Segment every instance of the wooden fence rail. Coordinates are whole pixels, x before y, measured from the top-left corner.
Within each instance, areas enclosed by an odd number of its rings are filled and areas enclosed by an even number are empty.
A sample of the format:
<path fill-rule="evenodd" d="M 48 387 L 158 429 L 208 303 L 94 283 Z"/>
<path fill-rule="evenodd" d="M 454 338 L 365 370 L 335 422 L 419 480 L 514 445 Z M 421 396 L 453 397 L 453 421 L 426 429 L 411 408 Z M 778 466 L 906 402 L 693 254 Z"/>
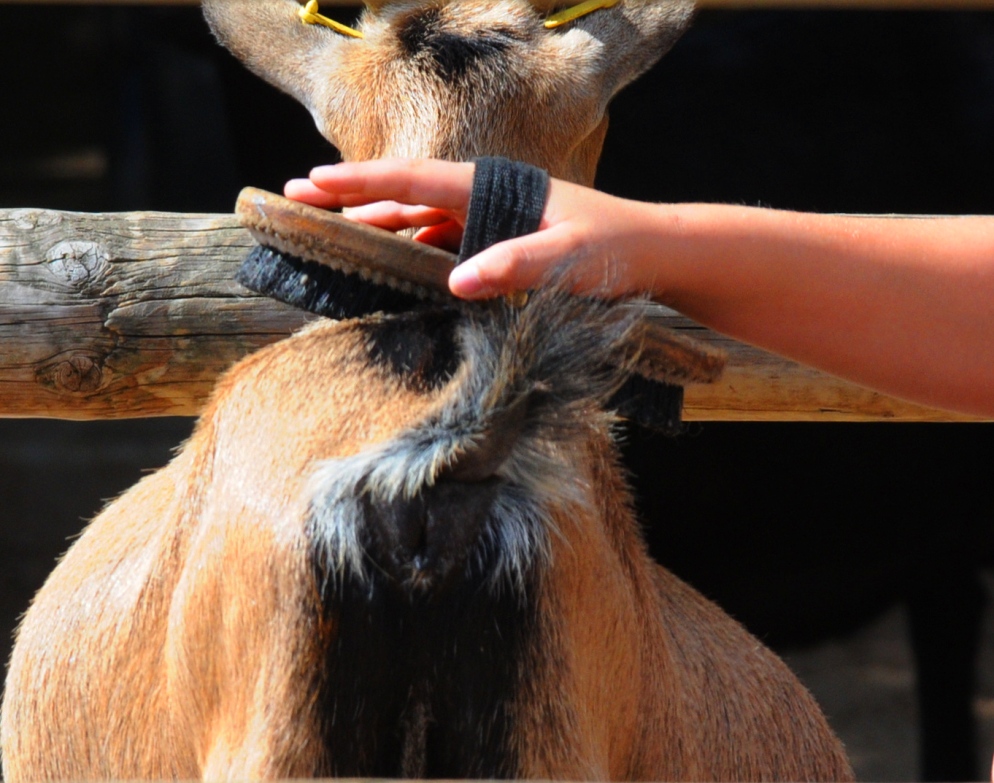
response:
<path fill-rule="evenodd" d="M 218 375 L 243 355 L 284 337 L 305 323 L 307 315 L 247 291 L 231 279 L 253 241 L 232 216 L 155 213 L 87 214 L 34 209 L 0 210 L 0 416 L 98 419 L 197 414 Z M 653 315 L 668 325 L 726 349 L 731 361 L 720 383 L 687 389 L 687 420 L 828 421 L 961 421 L 967 418 L 919 407 L 871 392 L 717 335 L 662 307 Z"/>

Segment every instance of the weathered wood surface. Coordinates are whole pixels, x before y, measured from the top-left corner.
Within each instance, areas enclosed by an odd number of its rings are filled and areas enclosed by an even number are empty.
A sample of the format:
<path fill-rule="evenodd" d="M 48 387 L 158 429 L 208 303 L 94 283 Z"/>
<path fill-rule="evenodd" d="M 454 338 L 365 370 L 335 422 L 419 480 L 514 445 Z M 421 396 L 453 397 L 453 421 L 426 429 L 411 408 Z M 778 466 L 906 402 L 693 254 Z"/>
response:
<path fill-rule="evenodd" d="M 154 213 L 84 214 L 32 209 L 0 210 L 0 416 L 88 419 L 197 414 L 218 375 L 244 355 L 284 337 L 305 323 L 307 315 L 247 291 L 232 280 L 234 271 L 254 241 L 233 216 Z M 727 350 L 730 362 L 718 384 L 693 386 L 687 392 L 687 420 L 837 421 L 852 420 L 955 421 L 965 418 L 904 403 L 851 385 L 717 335 L 661 308 L 657 316 L 664 324 Z"/>
<path fill-rule="evenodd" d="M 290 308 L 250 294 L 231 279 L 239 262 L 254 242 L 231 216 L 144 214 L 81 214 L 25 209 L 0 211 L 0 415 L 83 419 L 196 414 L 218 374 L 239 358 L 292 332 L 304 322 L 304 315 Z"/>

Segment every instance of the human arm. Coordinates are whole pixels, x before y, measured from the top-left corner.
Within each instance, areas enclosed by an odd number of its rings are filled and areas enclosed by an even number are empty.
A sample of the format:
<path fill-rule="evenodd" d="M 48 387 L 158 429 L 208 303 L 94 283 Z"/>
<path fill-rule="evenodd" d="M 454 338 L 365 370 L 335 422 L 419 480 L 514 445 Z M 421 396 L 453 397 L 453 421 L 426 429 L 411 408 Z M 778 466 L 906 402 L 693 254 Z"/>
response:
<path fill-rule="evenodd" d="M 454 294 L 473 298 L 527 288 L 540 280 L 550 266 L 566 264 L 575 289 L 615 298 L 644 293 L 718 331 L 867 386 L 921 403 L 985 416 L 994 412 L 994 217 L 904 219 L 833 216 L 724 205 L 691 204 L 657 205 L 625 200 L 555 180 L 539 232 L 491 247 L 459 268 L 449 281 Z M 424 161 L 379 161 L 316 169 L 309 182 L 288 183 L 287 194 L 325 207 L 368 205 L 352 212 L 352 217 L 389 228 L 425 227 L 421 239 L 447 245 L 458 237 L 472 185 L 473 165 Z"/>

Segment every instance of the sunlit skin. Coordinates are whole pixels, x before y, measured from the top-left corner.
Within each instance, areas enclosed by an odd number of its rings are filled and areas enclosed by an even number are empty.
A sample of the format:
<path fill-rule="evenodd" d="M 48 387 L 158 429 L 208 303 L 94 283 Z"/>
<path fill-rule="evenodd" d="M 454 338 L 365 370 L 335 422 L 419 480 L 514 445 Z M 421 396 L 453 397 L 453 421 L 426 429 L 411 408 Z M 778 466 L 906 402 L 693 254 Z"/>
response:
<path fill-rule="evenodd" d="M 653 204 L 623 199 L 554 179 L 539 232 L 493 246 L 454 270 L 449 283 L 453 293 L 466 299 L 483 298 L 530 288 L 553 266 L 565 265 L 576 290 L 616 299 L 645 294 L 720 332 L 888 394 L 932 406 L 984 416 L 994 415 L 994 217 L 900 219 L 825 215 L 716 204 Z M 458 247 L 472 185 L 474 164 L 419 160 L 383 160 L 321 167 L 285 186 L 286 196 L 325 208 L 350 207 L 350 218 L 392 230 L 416 228 L 418 240 L 448 248 Z"/>

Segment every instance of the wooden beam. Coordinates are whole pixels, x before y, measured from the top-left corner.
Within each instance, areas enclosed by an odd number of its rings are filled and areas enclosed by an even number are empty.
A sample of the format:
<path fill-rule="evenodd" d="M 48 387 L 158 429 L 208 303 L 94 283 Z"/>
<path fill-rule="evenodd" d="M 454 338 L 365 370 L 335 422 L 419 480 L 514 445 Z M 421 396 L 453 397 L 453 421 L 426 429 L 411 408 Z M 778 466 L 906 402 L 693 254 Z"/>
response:
<path fill-rule="evenodd" d="M 249 294 L 231 279 L 241 259 L 254 242 L 231 216 L 153 214 L 84 214 L 24 209 L 0 211 L 0 411 L 0 415 L 88 419 L 195 414 L 221 371 L 245 355 L 292 332 L 305 321 L 301 312 Z"/>
<path fill-rule="evenodd" d="M 156 213 L 86 214 L 34 209 L 0 209 L 0 416 L 96 419 L 197 414 L 218 375 L 241 357 L 288 335 L 309 318 L 289 307 L 248 292 L 231 278 L 254 241 L 233 216 Z M 721 382 L 688 388 L 686 408 L 687 420 L 768 421 L 965 421 L 969 418 L 923 408 L 871 392 L 717 335 L 662 307 L 653 316 L 665 325 L 727 350 L 731 361 Z"/>

